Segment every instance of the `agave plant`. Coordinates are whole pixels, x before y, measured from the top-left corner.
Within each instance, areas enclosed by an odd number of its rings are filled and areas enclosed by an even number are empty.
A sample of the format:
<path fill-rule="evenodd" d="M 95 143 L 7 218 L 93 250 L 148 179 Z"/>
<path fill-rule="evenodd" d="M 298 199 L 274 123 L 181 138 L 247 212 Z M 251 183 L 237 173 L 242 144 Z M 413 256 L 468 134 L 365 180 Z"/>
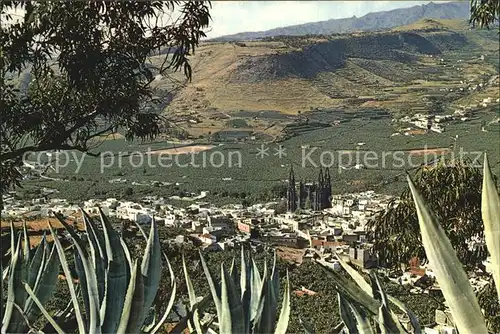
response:
<path fill-rule="evenodd" d="M 391 308 L 390 302 L 399 308 L 399 311 L 403 313 L 410 321 L 414 333 L 421 333 L 421 329 L 418 321 L 414 313 L 409 310 L 404 304 L 397 299 L 391 296 L 386 294 L 375 272 L 370 272 L 370 282 L 367 282 L 363 276 L 355 269 L 339 257 L 338 258 L 340 264 L 354 280 L 354 282 L 346 278 L 335 271 L 330 263 L 323 260 L 317 260 L 329 273 L 335 282 L 338 298 L 339 307 L 342 323 L 337 326 L 336 332 L 340 332 L 344 329 L 350 333 L 405 333 L 409 332 L 404 326 L 402 322 L 402 317 L 398 316 Z M 312 326 L 306 323 L 301 319 L 302 325 L 307 333 L 314 333 Z"/>
<path fill-rule="evenodd" d="M 41 304 L 46 303 L 53 295 L 57 281 L 59 262 L 56 249 L 47 242 L 45 235 L 42 237 L 42 241 L 34 251 L 30 250 L 30 242 L 25 222 L 22 233 L 18 234 L 17 243 L 12 223 L 11 225 L 11 259 L 8 267 L 2 273 L 2 293 L 3 291 L 3 283 L 8 277 L 7 296 L 6 304 L 1 306 L 3 315 L 1 333 L 26 333 L 30 328 L 30 324 L 36 320 L 41 314 L 40 309 L 35 305 L 32 297 L 27 295 L 24 285 L 28 286 L 32 293 Z"/>
<path fill-rule="evenodd" d="M 276 321 L 277 316 L 279 288 L 279 278 L 276 266 L 276 255 L 274 256 L 273 267 L 269 276 L 266 263 L 262 277 L 254 260 L 246 258 L 242 248 L 240 273 L 238 273 L 234 259 L 229 272 L 222 263 L 220 272 L 221 282 L 216 283 L 201 253 L 200 257 L 203 268 L 208 281 L 212 297 L 216 307 L 219 333 L 285 333 L 288 325 L 290 313 L 290 288 L 287 274 L 286 288 L 283 294 L 283 299 L 278 321 Z M 197 333 L 214 332 L 209 327 L 210 323 L 202 323 L 199 318 L 195 292 L 184 263 L 184 269 L 190 301 L 190 310 L 193 314 L 192 324 Z"/>
<path fill-rule="evenodd" d="M 451 312 L 458 331 L 462 333 L 487 333 L 487 327 L 476 297 L 471 286 L 467 275 L 457 257 L 446 234 L 433 213 L 431 212 L 410 178 L 408 178 L 412 194 L 416 205 L 422 240 L 426 253 Z M 486 154 L 485 153 L 484 162 L 481 211 L 483 220 L 486 245 L 490 254 L 494 279 L 498 295 L 500 298 L 500 201 L 497 189 L 494 183 Z"/>
<path fill-rule="evenodd" d="M 165 321 L 174 303 L 176 291 L 176 284 L 170 263 L 166 260 L 170 273 L 172 293 L 164 314 L 156 324 L 146 322 L 159 285 L 162 266 L 161 251 L 156 222 L 152 221 L 149 235 L 141 228 L 141 232 L 147 241 L 147 245 L 140 266 L 137 259 L 133 260 L 124 241 L 112 227 L 104 213 L 99 208 L 102 228 L 98 229 L 94 221 L 82 210 L 85 224 L 84 238 L 80 237 L 58 214 L 57 217 L 69 234 L 74 246 L 76 270 L 78 274 L 85 312 L 85 317 L 77 295 L 77 290 L 73 282 L 65 252 L 53 228 L 49 226 L 60 261 L 69 289 L 73 311 L 79 333 L 132 333 L 147 332 L 154 333 L 159 330 Z M 43 307 L 43 301 L 38 298 L 29 284 L 25 283 L 24 286 L 27 292 L 57 333 L 63 333 L 62 329 Z"/>
<path fill-rule="evenodd" d="M 467 275 L 442 227 L 433 213 L 429 209 L 410 177 L 407 178 L 416 207 L 424 248 L 450 310 L 459 333 L 488 333 L 485 321 Z M 356 284 L 334 271 L 330 270 L 336 284 L 343 327 L 350 333 L 374 333 L 378 331 L 385 333 L 403 333 L 407 332 L 395 314 L 390 308 L 388 301 L 397 306 L 409 319 L 415 333 L 420 333 L 421 329 L 415 316 L 404 304 L 392 297 L 385 294 L 376 274 L 370 273 L 371 283 L 367 282 L 361 274 L 338 257 L 341 265 L 354 280 Z M 486 244 L 491 257 L 493 275 L 498 295 L 500 297 L 500 199 L 489 166 L 487 157 L 485 154 L 483 175 L 482 198 L 482 215 Z M 306 333 L 314 333 L 313 327 L 300 319 Z M 318 260 L 323 267 L 331 269 L 330 265 L 323 260 Z"/>

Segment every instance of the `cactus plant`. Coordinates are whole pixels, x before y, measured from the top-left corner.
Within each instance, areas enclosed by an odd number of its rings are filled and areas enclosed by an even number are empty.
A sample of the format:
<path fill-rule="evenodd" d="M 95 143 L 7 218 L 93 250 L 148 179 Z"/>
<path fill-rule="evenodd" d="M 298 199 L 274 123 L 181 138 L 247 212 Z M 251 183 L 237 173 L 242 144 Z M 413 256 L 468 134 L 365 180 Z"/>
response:
<path fill-rule="evenodd" d="M 145 320 L 150 312 L 159 284 L 162 267 L 161 252 L 156 222 L 152 220 L 149 236 L 141 227 L 141 232 L 148 242 L 140 264 L 137 259 L 133 260 L 124 241 L 112 227 L 104 213 L 99 209 L 103 230 L 98 229 L 94 221 L 82 209 L 85 225 L 85 238 L 81 238 L 64 220 L 60 215 L 56 215 L 69 234 L 75 249 L 75 265 L 79 278 L 85 312 L 85 317 L 77 297 L 75 285 L 71 279 L 66 280 L 70 292 L 74 315 L 76 319 L 78 333 L 137 333 L 143 331 L 154 333 L 158 331 L 165 321 L 174 303 L 176 292 L 176 284 L 170 263 L 166 260 L 170 273 L 172 293 L 164 314 L 156 324 L 146 324 Z M 70 271 L 65 252 L 54 230 L 49 224 L 50 231 L 54 238 L 54 242 L 65 276 L 71 277 Z M 40 308 L 47 319 L 58 333 L 63 333 L 62 329 L 43 307 L 41 302 L 33 292 L 29 285 L 25 284 L 26 292 Z"/>
<path fill-rule="evenodd" d="M 23 225 L 23 231 L 17 236 L 17 242 L 13 226 L 11 223 L 11 260 L 5 272 L 2 272 L 2 292 L 3 290 L 3 280 L 8 277 L 7 290 L 7 298 L 5 306 L 2 305 L 2 333 L 24 333 L 28 332 L 31 323 L 35 321 L 41 314 L 41 310 L 34 302 L 32 295 L 42 304 L 46 303 L 50 299 L 54 292 L 57 280 L 59 261 L 55 248 L 50 245 L 47 241 L 45 235 L 42 238 L 41 242 L 36 248 L 33 253 L 30 249 L 30 242 L 25 222 Z M 24 285 L 25 285 L 32 291 L 31 296 L 27 294 Z"/>
<path fill-rule="evenodd" d="M 290 313 L 290 289 L 288 275 L 286 281 L 286 290 L 284 291 L 281 309 L 278 321 L 276 321 L 279 290 L 279 278 L 276 266 L 276 255 L 274 256 L 273 267 L 269 276 L 266 263 L 262 277 L 254 260 L 245 258 L 244 249 L 241 253 L 241 266 L 239 276 L 234 259 L 229 272 L 222 263 L 220 284 L 215 282 L 200 251 L 201 263 L 209 284 L 212 297 L 216 307 L 219 333 L 285 333 L 288 325 Z M 197 314 L 194 289 L 190 281 L 185 264 L 184 270 L 190 297 L 190 311 L 193 311 L 193 327 L 200 333 L 204 333 L 208 330 L 215 332 L 207 324 L 201 323 Z"/>

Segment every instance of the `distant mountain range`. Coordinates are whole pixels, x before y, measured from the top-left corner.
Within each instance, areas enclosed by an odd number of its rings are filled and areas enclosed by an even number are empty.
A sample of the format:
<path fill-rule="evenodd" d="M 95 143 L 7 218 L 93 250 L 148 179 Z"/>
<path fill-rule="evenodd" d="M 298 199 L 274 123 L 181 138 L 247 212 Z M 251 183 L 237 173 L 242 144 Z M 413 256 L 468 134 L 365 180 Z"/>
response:
<path fill-rule="evenodd" d="M 347 32 L 377 30 L 386 29 L 410 24 L 425 18 L 434 19 L 468 19 L 470 14 L 468 1 L 462 2 L 453 2 L 436 4 L 431 2 L 427 4 L 406 8 L 402 8 L 386 11 L 369 13 L 359 18 L 354 16 L 350 18 L 336 19 L 277 28 L 265 31 L 253 32 L 245 32 L 213 38 L 212 41 L 232 41 L 253 40 L 263 38 L 276 36 L 291 35 L 299 36 L 308 35 L 328 35 L 336 33 L 343 33 Z"/>

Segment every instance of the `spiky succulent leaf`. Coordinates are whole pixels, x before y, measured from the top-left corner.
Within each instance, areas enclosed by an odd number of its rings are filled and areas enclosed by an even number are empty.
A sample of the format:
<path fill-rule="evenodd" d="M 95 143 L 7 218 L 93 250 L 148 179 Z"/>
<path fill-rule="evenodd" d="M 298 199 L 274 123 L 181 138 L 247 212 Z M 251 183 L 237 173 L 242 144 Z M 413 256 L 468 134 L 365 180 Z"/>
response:
<path fill-rule="evenodd" d="M 143 276 L 144 284 L 144 299 L 143 312 L 139 319 L 139 323 L 142 325 L 147 315 L 148 311 L 152 306 L 160 284 L 162 268 L 161 253 L 161 249 L 157 226 L 155 219 L 153 218 L 151 223 L 151 227 L 148 239 L 147 240 L 147 244 L 141 264 L 141 272 Z"/>
<path fill-rule="evenodd" d="M 362 334 L 372 334 L 373 332 L 371 325 L 368 318 L 366 316 L 362 310 L 355 307 L 350 303 L 346 301 L 356 321 L 356 324 L 358 332 Z"/>
<path fill-rule="evenodd" d="M 379 311 L 380 303 L 368 294 L 357 284 L 339 274 L 332 268 L 323 260 L 319 260 L 317 261 L 331 277 L 335 286 L 336 291 L 340 293 L 343 297 L 347 299 L 351 302 L 363 305 L 371 315 L 377 315 Z"/>
<path fill-rule="evenodd" d="M 56 215 L 58 219 L 63 225 L 71 238 L 75 247 L 75 264 L 79 273 L 79 278 L 81 281 L 84 277 L 84 282 L 81 283 L 82 292 L 86 301 L 87 318 L 88 322 L 87 328 L 90 333 L 99 333 L 100 331 L 101 323 L 99 311 L 100 307 L 98 287 L 96 273 L 93 266 L 90 263 L 88 258 L 86 249 L 81 239 L 72 228 L 65 222 L 63 217 L 59 215 Z"/>
<path fill-rule="evenodd" d="M 35 253 L 30 263 L 29 268 L 28 283 L 30 287 L 34 287 L 37 280 L 41 273 L 40 269 L 44 267 L 45 257 L 46 254 L 45 249 L 46 245 L 47 245 L 45 232 L 44 232 L 40 243 L 36 249 Z"/>
<path fill-rule="evenodd" d="M 299 316 L 299 322 L 303 328 L 306 334 L 315 334 L 315 331 L 312 325 L 306 320 Z"/>
<path fill-rule="evenodd" d="M 341 294 L 337 292 L 338 301 L 339 305 L 340 316 L 344 324 L 347 328 L 349 333 L 352 334 L 356 334 L 358 333 L 357 322 L 351 311 L 351 309 L 347 301 Z"/>
<path fill-rule="evenodd" d="M 27 226 L 26 221 L 23 221 L 23 240 L 24 238 L 23 247 L 23 251 L 24 263 L 29 264 L 31 256 L 30 255 L 30 241 L 29 236 L 27 230 Z"/>
<path fill-rule="evenodd" d="M 238 290 L 230 274 L 225 268 L 224 264 L 221 264 L 221 303 L 220 326 L 220 333 L 244 333 L 245 329 L 243 309 Z"/>
<path fill-rule="evenodd" d="M 378 320 L 380 327 L 381 333 L 405 333 L 404 329 L 402 328 L 396 315 L 391 311 L 389 306 L 387 297 L 378 278 L 376 274 L 372 272 L 371 276 L 376 284 L 377 288 L 376 293 L 380 296 L 381 302 L 379 309 L 379 313 Z"/>
<path fill-rule="evenodd" d="M 245 258 L 245 254 L 243 246 L 241 248 L 241 255 L 240 284 L 241 300 L 243 308 L 245 319 L 245 333 L 249 333 L 251 325 L 251 316 L 250 312 L 251 306 L 251 295 L 252 287 L 251 283 L 252 269 L 249 265 L 249 261 Z"/>
<path fill-rule="evenodd" d="M 101 242 L 104 246 L 104 238 L 101 231 L 98 230 L 92 220 L 84 210 L 81 210 L 85 225 L 85 229 L 87 237 L 89 241 L 91 259 L 96 275 L 98 287 L 99 299 L 102 309 L 102 303 L 105 303 L 104 298 L 106 286 L 106 273 L 107 261 L 105 251 L 101 246 Z M 101 314 L 103 318 L 104 314 Z"/>
<path fill-rule="evenodd" d="M 163 325 L 171 311 L 175 301 L 176 295 L 176 282 L 173 270 L 171 265 L 166 255 L 164 254 L 163 254 L 169 270 L 171 286 L 171 295 L 168 303 L 164 313 L 162 317 L 159 321 L 153 328 L 150 332 L 151 334 L 155 334 Z"/>
<path fill-rule="evenodd" d="M 104 237 L 104 245 L 100 246 L 105 250 L 108 261 L 106 273 L 105 312 L 105 317 L 102 326 L 103 333 L 111 333 L 116 332 L 119 324 L 127 290 L 129 275 L 128 268 L 132 269 L 128 262 L 129 257 L 126 256 L 127 247 L 116 231 L 111 226 L 105 215 L 101 215 L 101 222 L 103 227 Z"/>
<path fill-rule="evenodd" d="M 117 331 L 118 334 L 133 333 L 138 332 L 140 327 L 143 324 L 139 324 L 139 317 L 142 311 L 143 313 L 144 295 L 144 291 L 142 275 L 138 267 L 137 260 L 135 260 L 132 267 L 131 278 L 129 283 L 120 321 Z"/>
<path fill-rule="evenodd" d="M 182 257 L 183 270 L 186 283 L 188 292 L 189 302 L 189 311 L 192 315 L 192 319 L 188 322 L 191 333 L 194 325 L 196 332 L 201 332 L 201 325 L 198 311 L 195 307 L 197 303 L 197 300 L 195 291 L 187 269 L 184 254 Z"/>
<path fill-rule="evenodd" d="M 215 304 L 217 313 L 220 316 L 222 312 L 221 307 L 221 298 L 219 290 L 219 286 L 214 282 L 213 277 L 207 265 L 201 252 L 200 250 L 199 254 L 201 263 L 206 277 L 209 285 L 211 294 Z"/>
<path fill-rule="evenodd" d="M 50 222 L 49 221 L 48 225 L 56 247 L 61 265 L 64 273 L 70 294 L 73 303 L 74 313 L 77 321 L 78 329 L 79 333 L 85 333 L 85 325 L 83 320 L 82 313 L 78 300 L 75 289 L 68 263 L 67 262 L 65 253 L 56 233 L 54 231 Z"/>
<path fill-rule="evenodd" d="M 252 258 L 251 260 L 250 284 L 251 285 L 250 298 L 250 321 L 253 323 L 257 316 L 257 311 L 261 302 L 261 298 L 262 288 L 263 282 L 256 264 Z"/>
<path fill-rule="evenodd" d="M 51 253 L 47 257 L 46 261 L 39 267 L 39 273 L 33 290 L 39 301 L 44 305 L 51 299 L 55 291 L 58 279 L 59 269 L 59 264 L 60 264 L 56 248 L 46 244 L 46 250 Z M 38 307 L 32 304 L 32 298 L 30 297 L 27 301 L 25 311 L 28 320 L 32 322 L 39 318 L 41 311 Z"/>
<path fill-rule="evenodd" d="M 409 318 L 413 328 L 415 334 L 420 334 L 421 332 L 421 328 L 418 320 L 415 314 L 405 305 L 402 302 L 395 298 L 389 295 L 386 297 L 402 311 L 406 313 Z"/>
<path fill-rule="evenodd" d="M 24 283 L 24 287 L 27 292 L 27 293 L 33 301 L 41 311 L 41 312 L 48 321 L 53 327 L 55 331 L 59 334 L 65 334 L 65 333 L 60 327 L 58 324 L 45 309 L 42 302 L 38 299 L 27 283 Z"/>
<path fill-rule="evenodd" d="M 288 327 L 288 325 L 290 317 L 290 286 L 288 272 L 287 270 L 286 285 L 286 287 L 283 295 L 283 299 L 280 314 L 278 321 L 276 325 L 275 334 L 285 334 Z"/>
<path fill-rule="evenodd" d="M 357 270 L 352 267 L 347 263 L 338 255 L 336 255 L 336 256 L 338 260 L 341 265 L 354 280 L 358 285 L 364 291 L 369 295 L 373 297 L 373 293 L 371 285 L 369 284 Z"/>
<path fill-rule="evenodd" d="M 422 238 L 422 242 L 427 256 L 439 283 L 444 296 L 451 310 L 456 325 L 460 333 L 487 333 L 486 326 L 476 298 L 463 267 L 451 245 L 451 243 L 443 229 L 438 222 L 436 217 L 431 213 L 410 177 L 408 175 L 408 180 L 417 211 Z"/>
<path fill-rule="evenodd" d="M 14 237 L 12 235 L 11 238 L 11 259 L 9 271 L 9 277 L 7 291 L 7 297 L 2 325 L 2 333 L 13 332 L 13 328 L 17 328 L 19 324 L 16 320 L 16 314 L 20 312 L 14 307 L 14 303 L 18 304 L 19 296 L 23 296 L 19 290 L 22 280 L 22 265 L 21 242 L 21 235 L 19 235 L 17 245 L 12 241 Z M 13 228 L 11 228 L 11 233 L 13 233 Z"/>
<path fill-rule="evenodd" d="M 482 217 L 484 227 L 484 231 L 486 244 L 491 257 L 491 265 L 498 297 L 500 300 L 500 199 L 489 165 L 486 153 L 484 156 L 484 164 L 481 207 Z"/>

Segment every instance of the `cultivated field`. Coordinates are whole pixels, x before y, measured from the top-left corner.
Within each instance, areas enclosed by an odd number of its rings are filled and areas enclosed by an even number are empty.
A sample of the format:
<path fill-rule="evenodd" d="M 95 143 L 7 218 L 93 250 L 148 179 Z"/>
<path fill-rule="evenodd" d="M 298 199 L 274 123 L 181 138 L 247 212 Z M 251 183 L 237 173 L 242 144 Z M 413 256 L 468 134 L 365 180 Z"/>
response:
<path fill-rule="evenodd" d="M 148 152 L 149 154 L 158 155 L 174 155 L 189 154 L 193 154 L 209 150 L 213 148 L 215 146 L 209 145 L 193 145 L 191 146 L 187 146 L 175 148 L 161 149 Z"/>

